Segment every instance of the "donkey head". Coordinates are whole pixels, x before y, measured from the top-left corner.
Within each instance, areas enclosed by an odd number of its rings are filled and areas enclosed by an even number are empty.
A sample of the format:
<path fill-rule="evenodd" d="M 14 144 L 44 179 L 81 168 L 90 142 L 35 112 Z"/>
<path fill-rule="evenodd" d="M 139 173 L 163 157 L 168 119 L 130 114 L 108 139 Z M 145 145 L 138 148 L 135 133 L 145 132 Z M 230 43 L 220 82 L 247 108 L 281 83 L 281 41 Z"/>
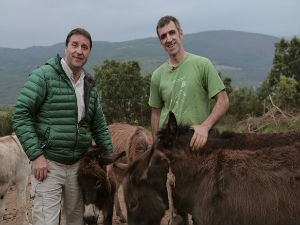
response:
<path fill-rule="evenodd" d="M 106 165 L 111 164 L 127 153 L 123 152 L 115 154 L 106 155 L 104 147 L 92 146 L 88 151 L 82 159 L 80 165 L 78 172 L 78 182 L 82 193 L 84 205 L 84 221 L 88 224 L 96 224 L 99 212 L 104 206 L 108 202 L 112 202 L 113 197 L 115 190 L 115 186 L 113 182 L 107 177 L 106 170 Z"/>

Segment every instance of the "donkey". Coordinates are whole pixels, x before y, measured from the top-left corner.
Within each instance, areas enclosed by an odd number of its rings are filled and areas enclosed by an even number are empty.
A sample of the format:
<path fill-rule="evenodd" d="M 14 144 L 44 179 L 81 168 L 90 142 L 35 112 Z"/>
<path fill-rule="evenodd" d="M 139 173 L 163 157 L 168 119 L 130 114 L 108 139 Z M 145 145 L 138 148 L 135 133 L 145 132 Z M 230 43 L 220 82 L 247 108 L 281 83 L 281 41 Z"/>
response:
<path fill-rule="evenodd" d="M 97 224 L 98 216 L 101 209 L 103 213 L 103 225 L 111 225 L 112 223 L 114 200 L 114 196 L 116 188 L 115 182 L 111 178 L 107 178 L 106 169 L 106 165 L 111 164 L 115 161 L 122 157 L 127 153 L 121 152 L 116 154 L 108 155 L 104 155 L 105 148 L 101 146 L 92 146 L 87 152 L 81 160 L 80 165 L 78 171 L 78 182 L 82 193 L 84 205 L 84 219 L 85 223 L 90 224 Z"/>
<path fill-rule="evenodd" d="M 125 176 L 124 184 L 125 200 L 127 208 L 128 225 L 147 224 L 159 224 L 170 201 L 167 196 L 166 183 L 167 172 L 171 169 L 175 179 L 175 185 L 172 190 L 171 199 L 177 212 L 191 213 L 194 224 L 299 224 L 300 218 L 300 140 L 300 132 L 265 134 L 238 134 L 232 133 L 209 138 L 206 146 L 198 151 L 191 151 L 189 145 L 193 132 L 186 126 L 178 126 L 174 114 L 170 113 L 167 127 L 159 131 L 159 140 L 152 149 L 146 152 L 127 167 L 123 172 Z M 178 213 L 171 224 L 182 224 L 184 219 Z M 289 136 L 293 137 L 284 142 L 282 136 Z M 253 142 L 248 136 L 253 136 L 257 138 Z M 116 163 L 115 167 L 121 169 Z M 155 176 L 155 172 L 159 177 Z"/>
<path fill-rule="evenodd" d="M 126 151 L 126 157 L 119 158 L 118 162 L 129 163 L 133 161 L 133 160 L 144 152 L 151 148 L 153 142 L 151 133 L 146 129 L 141 126 L 138 126 L 121 123 L 113 123 L 108 126 L 111 137 L 114 150 L 117 153 L 124 151 Z M 115 181 L 116 185 L 116 191 L 115 198 L 114 202 L 117 216 L 120 218 L 120 222 L 125 223 L 126 219 L 122 212 L 120 204 L 120 199 L 119 192 L 122 182 L 123 177 L 117 175 L 119 174 L 115 172 L 114 168 L 112 171 L 112 176 Z"/>
<path fill-rule="evenodd" d="M 16 135 L 12 133 L 12 135 L 5 136 L 0 138 L 0 201 L 0 225 L 3 221 L 3 217 L 5 213 L 5 206 L 8 189 L 15 183 L 17 190 L 17 209 L 18 207 L 17 216 L 17 220 L 18 224 L 29 224 L 26 209 L 26 189 L 28 182 L 28 178 L 30 174 L 30 165 L 29 160 L 24 151 Z"/>

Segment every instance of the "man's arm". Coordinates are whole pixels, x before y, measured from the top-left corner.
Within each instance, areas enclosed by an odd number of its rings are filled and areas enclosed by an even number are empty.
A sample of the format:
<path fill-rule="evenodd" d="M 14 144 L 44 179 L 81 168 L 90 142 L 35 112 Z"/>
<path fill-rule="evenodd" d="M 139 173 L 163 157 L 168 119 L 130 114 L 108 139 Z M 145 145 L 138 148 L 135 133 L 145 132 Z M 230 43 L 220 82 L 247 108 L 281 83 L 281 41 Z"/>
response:
<path fill-rule="evenodd" d="M 194 125 L 190 128 L 194 130 L 194 134 L 192 138 L 190 144 L 190 148 L 191 146 L 192 150 L 197 150 L 201 148 L 206 144 L 209 130 L 224 116 L 227 111 L 229 107 L 229 100 L 227 94 L 225 90 L 222 91 L 215 95 L 216 102 L 210 114 L 207 118 L 203 123 L 199 125 Z"/>
<path fill-rule="evenodd" d="M 102 108 L 100 104 L 100 100 L 96 90 L 95 95 L 95 101 L 96 101 L 94 105 L 95 106 L 94 110 L 95 110 L 94 114 L 94 118 L 92 122 L 91 123 L 91 129 L 93 137 L 96 143 L 96 144 L 104 146 L 106 149 L 106 154 L 112 154 L 114 153 L 114 149 L 113 149 L 111 137 L 109 132 L 108 127 L 105 116 L 102 110 Z M 112 164 L 106 166 L 106 170 L 107 178 L 111 177 L 112 171 Z"/>
<path fill-rule="evenodd" d="M 49 167 L 46 159 L 43 154 L 43 151 L 40 145 L 35 129 L 34 122 L 35 124 L 33 115 L 36 115 L 39 109 L 40 105 L 42 105 L 46 97 L 47 89 L 42 70 L 40 68 L 35 70 L 30 74 L 25 83 L 19 95 L 14 108 L 12 121 L 14 130 L 17 136 L 21 143 L 24 150 L 28 157 L 32 162 L 32 169 L 34 176 L 37 180 L 42 181 L 46 179 L 49 171 Z"/>
<path fill-rule="evenodd" d="M 151 118 L 151 124 L 153 140 L 153 144 L 155 142 L 157 138 L 157 134 L 159 127 L 159 122 L 160 118 L 161 110 L 160 108 L 156 108 L 152 107 Z"/>

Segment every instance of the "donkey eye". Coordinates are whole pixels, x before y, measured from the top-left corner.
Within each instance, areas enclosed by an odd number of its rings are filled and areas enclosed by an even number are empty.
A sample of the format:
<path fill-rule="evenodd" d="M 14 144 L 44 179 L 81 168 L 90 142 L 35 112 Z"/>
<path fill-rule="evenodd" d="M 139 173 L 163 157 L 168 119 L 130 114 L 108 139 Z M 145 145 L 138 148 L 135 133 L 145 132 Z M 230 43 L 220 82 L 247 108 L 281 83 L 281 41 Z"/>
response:
<path fill-rule="evenodd" d="M 95 185 L 97 189 L 100 189 L 102 185 L 102 183 L 98 180 L 97 180 Z"/>
<path fill-rule="evenodd" d="M 137 201 L 132 201 L 130 202 L 129 202 L 128 206 L 131 210 L 135 210 L 133 209 L 137 208 L 138 204 L 137 205 Z"/>
<path fill-rule="evenodd" d="M 135 211 L 138 207 L 139 204 L 137 203 L 139 203 L 137 199 L 132 196 L 132 198 L 125 198 L 125 202 L 127 206 L 131 211 Z"/>

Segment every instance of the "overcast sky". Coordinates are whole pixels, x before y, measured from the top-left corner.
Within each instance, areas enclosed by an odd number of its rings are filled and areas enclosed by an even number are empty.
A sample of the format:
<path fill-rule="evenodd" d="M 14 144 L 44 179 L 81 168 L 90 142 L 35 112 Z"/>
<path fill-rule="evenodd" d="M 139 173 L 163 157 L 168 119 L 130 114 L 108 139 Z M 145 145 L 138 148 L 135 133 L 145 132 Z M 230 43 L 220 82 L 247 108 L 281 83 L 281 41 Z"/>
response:
<path fill-rule="evenodd" d="M 123 41 L 156 36 L 155 29 L 158 19 L 165 15 L 172 15 L 178 18 L 185 34 L 211 30 L 236 30 L 266 34 L 281 37 L 291 37 L 295 35 L 300 36 L 300 0 L 172 0 L 59 0 L 0 0 L 0 47 L 23 48 L 34 46 L 46 46 L 65 41 L 67 33 L 73 28 L 82 27 L 88 30 L 95 41 Z"/>

